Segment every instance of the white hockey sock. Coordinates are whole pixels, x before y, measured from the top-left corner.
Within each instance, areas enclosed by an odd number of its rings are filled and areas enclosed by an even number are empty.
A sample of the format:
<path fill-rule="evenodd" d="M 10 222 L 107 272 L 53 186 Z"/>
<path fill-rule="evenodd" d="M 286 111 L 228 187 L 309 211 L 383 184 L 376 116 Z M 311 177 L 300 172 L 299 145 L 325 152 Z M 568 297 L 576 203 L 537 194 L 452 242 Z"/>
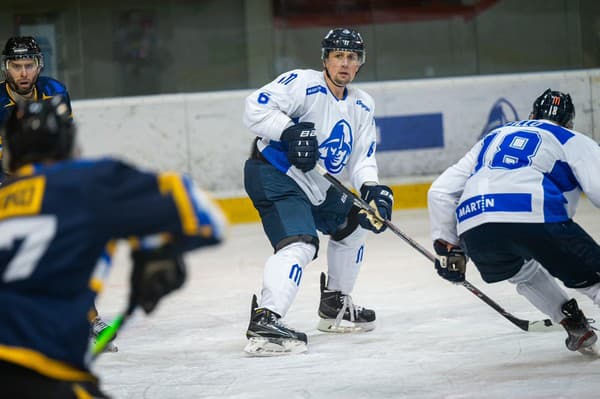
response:
<path fill-rule="evenodd" d="M 264 307 L 284 317 L 292 303 L 298 291 L 304 268 L 313 259 L 316 249 L 314 245 L 302 242 L 297 242 L 286 246 L 270 257 L 266 262 L 263 279 L 263 287 L 261 295 L 260 307 Z"/>
<path fill-rule="evenodd" d="M 536 261 L 532 259 L 524 264 L 519 272 L 508 281 L 516 285 L 517 292 L 523 296 L 539 310 L 550 317 L 555 323 L 559 323 L 565 316 L 561 311 L 562 306 L 569 298 L 565 291 L 560 287 L 554 277 Z"/>
<path fill-rule="evenodd" d="M 328 266 L 328 280 L 327 287 L 329 290 L 340 291 L 344 294 L 350 294 L 355 284 L 362 262 L 364 251 L 364 247 L 366 231 L 359 227 L 343 240 L 337 241 L 330 240 L 328 246 L 327 252 Z"/>
<path fill-rule="evenodd" d="M 600 283 L 596 284 L 585 288 L 578 288 L 575 290 L 585 295 L 591 299 L 595 305 L 600 306 Z"/>

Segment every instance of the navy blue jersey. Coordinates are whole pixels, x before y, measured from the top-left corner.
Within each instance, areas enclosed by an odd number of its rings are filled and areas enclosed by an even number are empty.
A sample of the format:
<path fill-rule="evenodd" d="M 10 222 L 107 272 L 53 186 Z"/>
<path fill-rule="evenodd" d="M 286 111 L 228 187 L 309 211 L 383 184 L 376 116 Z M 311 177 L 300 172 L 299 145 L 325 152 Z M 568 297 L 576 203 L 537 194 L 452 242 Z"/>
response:
<path fill-rule="evenodd" d="M 72 112 L 69 94 L 65 86 L 57 80 L 49 77 L 40 76 L 37 80 L 34 86 L 34 94 L 32 100 L 35 101 L 40 101 L 48 99 L 57 95 L 61 95 L 69 107 Z M 5 80 L 0 83 L 0 125 L 4 122 L 7 113 L 10 108 L 16 106 L 17 98 Z"/>
<path fill-rule="evenodd" d="M 57 80 L 49 77 L 40 76 L 35 83 L 34 88 L 33 101 L 42 101 L 53 97 L 57 95 L 61 95 L 69 108 L 69 112 L 72 118 L 72 109 L 69 94 L 65 86 Z M 17 98 L 6 80 L 5 81 L 0 82 L 0 126 L 2 126 L 10 109 L 16 105 Z M 0 160 L 2 157 L 2 139 L 0 136 Z M 0 181 L 3 179 L 2 166 L 0 162 Z"/>
<path fill-rule="evenodd" d="M 27 165 L 0 187 L 0 359 L 18 364 L 54 378 L 77 380 L 91 378 L 85 361 L 89 343 L 89 322 L 86 315 L 102 285 L 110 260 L 110 249 L 114 239 L 134 237 L 170 237 L 182 252 L 221 241 L 223 224 L 221 214 L 204 194 L 187 178 L 175 173 L 154 174 L 140 171 L 115 159 L 65 161 L 49 165 Z M 154 241 L 146 238 L 142 243 Z"/>

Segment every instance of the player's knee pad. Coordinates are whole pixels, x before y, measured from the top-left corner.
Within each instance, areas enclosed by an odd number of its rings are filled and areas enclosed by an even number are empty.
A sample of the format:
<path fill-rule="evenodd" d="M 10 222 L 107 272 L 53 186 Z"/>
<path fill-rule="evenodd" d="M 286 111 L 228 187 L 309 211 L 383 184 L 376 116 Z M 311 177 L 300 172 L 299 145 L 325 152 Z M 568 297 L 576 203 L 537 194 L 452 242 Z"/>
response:
<path fill-rule="evenodd" d="M 275 256 L 292 260 L 293 262 L 300 264 L 302 268 L 309 263 L 314 259 L 317 249 L 314 244 L 301 241 L 296 241 L 298 242 L 293 242 L 287 245 L 276 252 Z"/>
<path fill-rule="evenodd" d="M 367 232 L 365 229 L 361 228 L 357 225 L 353 231 L 349 232 L 343 238 L 337 239 L 332 236 L 330 241 L 330 245 L 338 245 L 342 247 L 351 248 L 358 248 L 364 244 L 366 238 Z"/>
<path fill-rule="evenodd" d="M 561 311 L 561 307 L 569 298 L 565 291 L 560 287 L 553 276 L 535 260 L 531 259 L 524 264 L 521 269 L 516 275 L 508 280 L 515 285 L 518 293 L 528 299 L 537 309 L 551 317 L 553 321 L 558 323 L 564 316 Z"/>
<path fill-rule="evenodd" d="M 287 245 L 279 250 L 267 260 L 265 267 L 263 278 L 263 285 L 261 302 L 261 306 L 267 308 L 283 317 L 287 312 L 295 297 L 301 282 L 304 269 L 306 265 L 311 262 L 315 254 L 316 250 L 315 245 L 304 242 L 294 242 Z"/>
<path fill-rule="evenodd" d="M 314 247 L 314 255 L 312 259 L 316 259 L 318 254 L 319 246 L 319 241 L 318 237 L 313 236 L 309 235 L 298 235 L 294 236 L 287 237 L 278 242 L 275 248 L 275 253 L 279 253 L 278 252 L 291 244 L 300 243 L 308 244 Z"/>
<path fill-rule="evenodd" d="M 509 279 L 509 282 L 514 283 L 512 284 L 526 283 L 534 278 L 536 274 L 540 271 L 543 273 L 546 272 L 541 266 L 538 262 L 532 259 L 525 262 L 519 271 L 519 272 Z"/>
<path fill-rule="evenodd" d="M 350 209 L 345 222 L 342 226 L 338 227 L 338 230 L 331 234 L 330 238 L 335 241 L 340 241 L 353 233 L 359 226 L 359 222 L 358 213 L 360 210 L 358 207 L 354 206 Z"/>

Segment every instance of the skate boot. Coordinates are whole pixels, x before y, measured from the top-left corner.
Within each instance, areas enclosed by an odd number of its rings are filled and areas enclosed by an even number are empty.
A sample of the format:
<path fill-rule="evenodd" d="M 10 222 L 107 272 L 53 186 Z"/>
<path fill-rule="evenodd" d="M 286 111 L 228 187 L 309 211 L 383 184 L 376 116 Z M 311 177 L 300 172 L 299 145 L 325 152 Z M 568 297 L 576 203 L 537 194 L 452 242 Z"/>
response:
<path fill-rule="evenodd" d="M 279 315 L 266 308 L 258 308 L 257 299 L 255 294 L 252 299 L 250 322 L 246 333 L 248 343 L 243 351 L 254 356 L 272 356 L 301 353 L 307 351 L 307 335 L 301 332 L 298 332 L 284 325 Z"/>
<path fill-rule="evenodd" d="M 100 333 L 109 327 L 98 315 L 92 322 L 91 335 L 91 339 L 92 337 L 94 343 L 96 342 L 96 338 L 100 335 Z M 105 347 L 103 351 L 106 352 L 118 352 L 118 347 L 112 342 L 116 338 L 116 334 L 111 340 Z"/>
<path fill-rule="evenodd" d="M 320 319 L 319 323 L 317 327 L 320 331 L 340 333 L 357 332 L 363 332 L 373 330 L 375 326 L 376 315 L 374 310 L 368 309 L 354 305 L 351 296 L 342 294 L 340 291 L 331 291 L 326 288 L 326 278 L 325 273 L 321 273 L 320 286 L 321 295 L 319 308 L 318 312 Z"/>
<path fill-rule="evenodd" d="M 559 323 L 564 327 L 568 334 L 568 336 L 565 341 L 566 347 L 572 351 L 578 351 L 584 354 L 591 355 L 596 354 L 595 343 L 597 340 L 597 336 L 590 325 L 583 313 L 579 308 L 575 299 L 571 299 L 562 305 L 562 312 L 566 317 Z"/>

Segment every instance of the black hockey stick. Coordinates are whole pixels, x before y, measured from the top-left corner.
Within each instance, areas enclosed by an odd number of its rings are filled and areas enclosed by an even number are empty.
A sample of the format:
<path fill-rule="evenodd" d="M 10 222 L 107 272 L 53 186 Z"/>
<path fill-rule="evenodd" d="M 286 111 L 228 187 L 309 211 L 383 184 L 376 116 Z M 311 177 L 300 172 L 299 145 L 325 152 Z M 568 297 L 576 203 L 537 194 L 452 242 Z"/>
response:
<path fill-rule="evenodd" d="M 349 189 L 341 182 L 330 174 L 321 166 L 317 164 L 315 170 L 319 173 L 337 189 L 352 199 L 354 205 L 367 212 L 378 219 L 387 226 L 390 230 L 435 264 L 436 257 L 430 252 L 412 238 L 408 236 L 390 221 L 381 219 L 373 208 L 365 201 Z M 498 304 L 466 280 L 460 284 L 512 323 L 524 331 L 547 331 L 554 330 L 557 326 L 549 319 L 534 321 L 524 320 L 516 317 L 505 310 Z"/>

